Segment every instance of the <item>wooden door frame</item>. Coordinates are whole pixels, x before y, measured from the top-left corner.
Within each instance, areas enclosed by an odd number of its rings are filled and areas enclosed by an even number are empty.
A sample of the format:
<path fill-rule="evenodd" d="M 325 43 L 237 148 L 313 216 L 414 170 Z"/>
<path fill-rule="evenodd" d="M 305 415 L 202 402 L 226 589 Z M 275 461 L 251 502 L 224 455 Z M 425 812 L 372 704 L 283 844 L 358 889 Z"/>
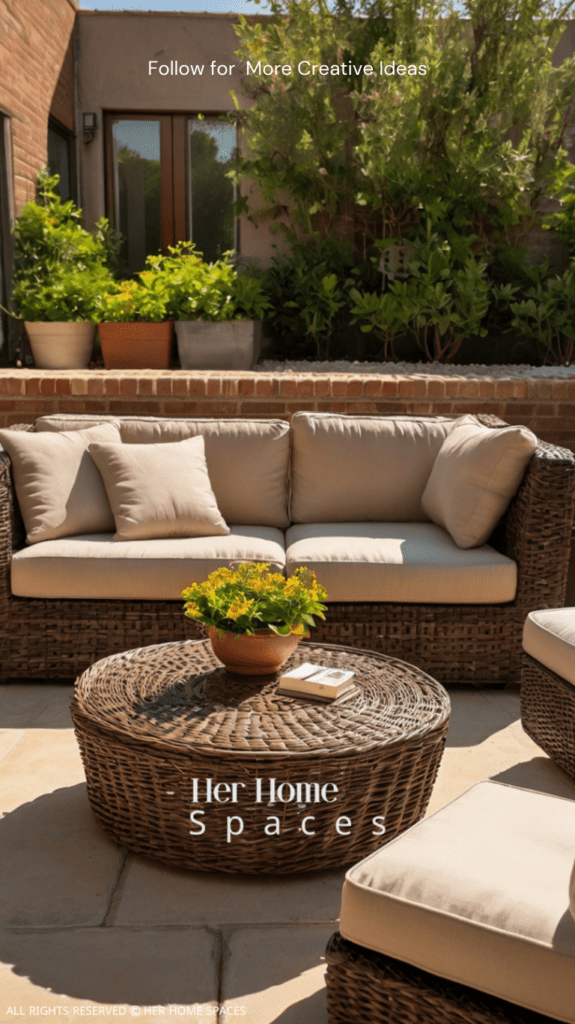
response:
<path fill-rule="evenodd" d="M 177 241 L 189 239 L 187 200 L 187 184 L 188 162 L 186 121 L 199 116 L 200 112 L 173 113 L 115 111 L 107 110 L 103 112 L 104 128 L 105 192 L 106 214 L 112 226 L 117 227 L 115 220 L 112 122 L 118 119 L 160 121 L 160 181 L 161 239 L 163 252 Z M 239 222 L 237 218 L 233 236 L 239 252 Z M 201 112 L 206 119 L 220 117 L 221 112 Z"/>

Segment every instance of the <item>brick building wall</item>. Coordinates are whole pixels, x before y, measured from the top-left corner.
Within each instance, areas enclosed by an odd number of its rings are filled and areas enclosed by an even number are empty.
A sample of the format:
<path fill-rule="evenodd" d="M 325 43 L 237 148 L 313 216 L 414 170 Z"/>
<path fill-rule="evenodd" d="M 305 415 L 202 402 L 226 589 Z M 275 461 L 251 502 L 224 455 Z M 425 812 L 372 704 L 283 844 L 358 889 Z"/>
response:
<path fill-rule="evenodd" d="M 14 200 L 16 216 L 24 204 L 34 198 L 34 182 L 39 169 L 47 163 L 47 136 L 48 120 L 50 113 L 70 130 L 74 131 L 74 66 L 72 41 L 77 5 L 75 0 L 0 0 L 0 107 L 11 119 L 12 153 L 14 176 Z"/>
<path fill-rule="evenodd" d="M 295 374 L 203 371 L 53 371 L 0 369 L 0 427 L 33 422 L 37 417 L 57 412 L 172 417 L 235 417 L 288 419 L 299 410 L 374 415 L 410 414 L 459 416 L 468 413 L 493 414 L 511 424 L 525 424 L 541 439 L 575 451 L 575 378 L 498 379 L 487 375 L 475 379 L 448 376 L 395 374 L 391 375 L 308 373 Z"/>

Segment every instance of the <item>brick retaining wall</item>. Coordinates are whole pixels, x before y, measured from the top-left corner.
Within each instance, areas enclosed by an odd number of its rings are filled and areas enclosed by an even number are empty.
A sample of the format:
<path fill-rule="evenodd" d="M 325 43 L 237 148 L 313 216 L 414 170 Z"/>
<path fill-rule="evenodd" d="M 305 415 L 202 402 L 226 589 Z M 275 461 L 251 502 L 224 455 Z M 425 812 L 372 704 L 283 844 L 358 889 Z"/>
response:
<path fill-rule="evenodd" d="M 372 414 L 412 413 L 461 415 L 472 411 L 496 414 L 511 424 L 527 424 L 539 437 L 575 451 L 575 379 L 521 379 L 442 377 L 434 375 L 298 374 L 234 372 L 140 371 L 42 371 L 35 369 L 0 369 L 0 426 L 33 421 L 39 416 L 56 412 L 218 417 L 271 417 L 289 419 L 294 411 L 309 410 Z"/>

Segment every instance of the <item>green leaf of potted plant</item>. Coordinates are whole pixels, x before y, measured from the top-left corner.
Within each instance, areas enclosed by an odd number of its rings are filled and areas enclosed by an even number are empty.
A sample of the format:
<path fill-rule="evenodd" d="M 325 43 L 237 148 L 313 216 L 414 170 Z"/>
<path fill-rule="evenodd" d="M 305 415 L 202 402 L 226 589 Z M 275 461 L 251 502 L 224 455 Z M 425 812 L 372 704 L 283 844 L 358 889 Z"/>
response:
<path fill-rule="evenodd" d="M 212 572 L 204 582 L 193 584 L 182 592 L 185 615 L 205 625 L 215 654 L 231 672 L 254 675 L 274 673 L 285 662 L 303 637 L 309 635 L 306 627 L 315 625 L 314 615 L 323 619 L 326 606 L 321 603 L 328 595 L 311 570 L 300 566 L 287 581 L 281 573 L 269 573 L 270 564 L 246 562 L 239 565 L 237 569 L 222 568 Z"/>
<path fill-rule="evenodd" d="M 233 262 L 232 253 L 226 253 L 221 260 L 211 264 L 204 263 L 191 242 L 182 242 L 169 249 L 169 255 L 150 258 L 149 265 L 157 287 L 166 295 L 168 316 L 175 321 L 179 357 L 182 369 L 250 369 L 258 359 L 261 342 L 261 321 L 269 303 L 264 294 L 259 277 L 252 272 L 240 272 Z"/>
<path fill-rule="evenodd" d="M 27 203 L 15 223 L 15 266 L 10 315 L 25 322 L 36 366 L 40 368 L 57 369 L 86 368 L 92 355 L 94 332 L 102 297 L 115 286 L 107 264 L 112 243 L 109 225 L 105 219 L 100 220 L 93 235 L 80 225 L 81 211 L 71 202 L 63 203 L 55 191 L 59 176 L 51 176 L 43 169 L 36 180 L 38 202 Z"/>

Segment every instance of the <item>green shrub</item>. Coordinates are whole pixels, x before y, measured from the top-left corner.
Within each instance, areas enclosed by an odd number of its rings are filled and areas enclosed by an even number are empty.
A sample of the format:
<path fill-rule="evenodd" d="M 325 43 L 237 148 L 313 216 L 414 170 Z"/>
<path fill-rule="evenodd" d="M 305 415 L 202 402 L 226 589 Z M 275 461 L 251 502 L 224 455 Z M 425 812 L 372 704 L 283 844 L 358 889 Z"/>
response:
<path fill-rule="evenodd" d="M 289 254 L 274 256 L 271 267 L 264 273 L 264 290 L 270 306 L 266 315 L 266 330 L 272 337 L 274 344 L 274 355 L 278 358 L 361 358 L 363 354 L 362 338 L 354 327 L 353 304 L 350 289 L 355 286 L 367 289 L 376 288 L 381 285 L 381 275 L 378 270 L 379 259 L 375 251 L 361 260 L 354 254 L 351 245 L 333 238 L 327 238 L 320 242 L 294 243 Z"/>
<path fill-rule="evenodd" d="M 536 342 L 544 364 L 550 362 L 556 365 L 571 365 L 575 348 L 575 259 L 562 275 L 550 275 L 547 263 L 534 273 L 535 280 L 522 294 L 521 301 L 514 301 L 518 289 L 511 285 L 503 286 L 499 289 L 499 296 L 509 303 L 512 315 L 512 328 L 521 332 Z"/>
<path fill-rule="evenodd" d="M 105 217 L 98 221 L 94 234 L 86 231 L 80 223 L 82 212 L 70 201 L 63 203 L 55 191 L 59 176 L 51 176 L 43 169 L 36 180 L 38 201 L 26 204 L 16 221 L 14 230 L 15 248 L 15 266 L 12 296 L 12 315 L 28 321 L 52 321 L 97 320 L 103 297 L 115 286 L 109 266 L 114 251 L 115 235 Z"/>
<path fill-rule="evenodd" d="M 241 273 L 233 262 L 232 253 L 226 253 L 223 258 L 211 264 L 205 263 L 191 242 L 181 242 L 169 249 L 169 255 L 149 256 L 146 262 L 147 269 L 140 274 L 141 281 L 148 289 L 164 299 L 167 315 L 170 319 L 181 320 L 225 321 L 243 319 L 262 319 L 268 305 L 258 276 L 248 272 Z"/>

